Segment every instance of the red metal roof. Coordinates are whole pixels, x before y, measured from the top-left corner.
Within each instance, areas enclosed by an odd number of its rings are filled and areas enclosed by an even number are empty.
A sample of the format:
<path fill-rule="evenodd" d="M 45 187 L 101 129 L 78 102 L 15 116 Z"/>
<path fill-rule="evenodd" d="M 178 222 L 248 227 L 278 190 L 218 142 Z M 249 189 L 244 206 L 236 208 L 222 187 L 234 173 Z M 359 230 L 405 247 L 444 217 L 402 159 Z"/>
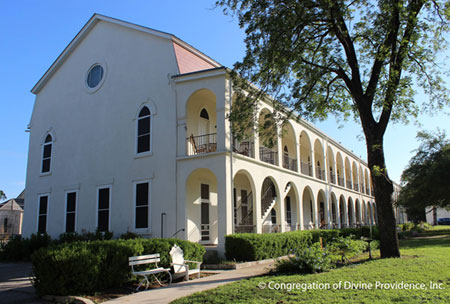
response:
<path fill-rule="evenodd" d="M 197 55 L 184 48 L 178 44 L 174 42 L 173 44 L 180 74 L 183 74 L 203 70 L 210 69 L 215 67 L 204 59 Z"/>

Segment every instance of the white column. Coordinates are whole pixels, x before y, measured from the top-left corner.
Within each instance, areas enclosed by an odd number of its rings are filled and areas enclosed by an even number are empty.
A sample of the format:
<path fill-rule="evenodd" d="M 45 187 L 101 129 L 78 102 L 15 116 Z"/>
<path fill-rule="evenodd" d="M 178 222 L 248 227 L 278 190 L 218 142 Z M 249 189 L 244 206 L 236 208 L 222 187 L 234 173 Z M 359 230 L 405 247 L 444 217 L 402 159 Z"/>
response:
<path fill-rule="evenodd" d="M 217 175 L 217 184 L 218 206 L 218 252 L 225 253 L 225 236 L 232 233 L 233 227 L 233 218 L 232 214 L 233 210 L 232 193 L 232 185 L 230 176 L 230 157 L 226 155 L 223 174 Z"/>
<path fill-rule="evenodd" d="M 254 223 L 256 227 L 255 231 L 257 232 L 255 233 L 262 233 L 262 225 L 261 204 L 261 191 L 262 183 L 259 183 L 255 181 L 254 202 Z"/>
<path fill-rule="evenodd" d="M 297 208 L 297 225 L 299 225 L 299 230 L 303 230 L 304 228 L 303 212 L 303 208 L 302 193 L 298 193 L 299 197 L 298 196 L 296 204 Z"/>

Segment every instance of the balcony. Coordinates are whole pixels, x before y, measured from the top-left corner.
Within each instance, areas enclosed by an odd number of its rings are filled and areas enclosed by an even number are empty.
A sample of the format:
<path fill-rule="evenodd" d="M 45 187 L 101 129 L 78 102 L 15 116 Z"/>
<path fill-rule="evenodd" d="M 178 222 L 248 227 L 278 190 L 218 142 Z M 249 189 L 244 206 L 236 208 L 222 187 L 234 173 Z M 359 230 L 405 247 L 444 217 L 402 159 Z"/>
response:
<path fill-rule="evenodd" d="M 338 177 L 338 185 L 344 187 L 345 187 L 345 185 L 344 178 L 339 176 Z"/>
<path fill-rule="evenodd" d="M 286 154 L 284 154 L 283 157 L 283 168 L 293 171 L 297 172 L 298 170 L 297 163 L 297 159 L 291 158 Z"/>
<path fill-rule="evenodd" d="M 353 190 L 358 191 L 359 191 L 359 184 L 357 183 L 356 182 L 353 186 Z"/>
<path fill-rule="evenodd" d="M 259 150 L 260 160 L 267 163 L 274 165 L 278 165 L 278 152 L 270 149 L 266 147 L 262 146 L 260 146 Z"/>
<path fill-rule="evenodd" d="M 324 170 L 319 167 L 317 167 L 316 170 L 316 177 L 321 180 L 325 180 L 325 170 Z"/>
<path fill-rule="evenodd" d="M 196 136 L 192 135 L 186 139 L 186 143 L 187 153 L 188 156 L 194 155 L 203 154 L 214 152 L 217 150 L 217 141 L 216 137 L 217 133 L 211 133 L 203 135 Z"/>
<path fill-rule="evenodd" d="M 234 142 L 233 148 L 233 152 L 240 154 L 245 156 L 254 158 L 255 157 L 254 152 L 254 142 L 252 141 L 242 141 L 240 142 L 236 140 Z"/>
<path fill-rule="evenodd" d="M 306 174 L 304 175 L 312 176 L 312 165 L 308 163 L 301 162 L 301 173 Z"/>

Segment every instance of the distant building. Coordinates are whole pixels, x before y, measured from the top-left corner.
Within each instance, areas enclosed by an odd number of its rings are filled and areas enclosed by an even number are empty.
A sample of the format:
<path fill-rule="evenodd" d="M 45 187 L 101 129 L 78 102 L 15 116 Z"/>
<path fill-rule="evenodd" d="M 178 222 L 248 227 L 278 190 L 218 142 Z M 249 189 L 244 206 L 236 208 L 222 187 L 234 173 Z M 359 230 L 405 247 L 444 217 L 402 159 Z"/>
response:
<path fill-rule="evenodd" d="M 20 235 L 22 232 L 22 226 L 24 207 L 24 191 L 16 198 L 8 200 L 0 205 L 0 240 L 8 239 L 15 235 Z"/>
<path fill-rule="evenodd" d="M 450 210 L 448 210 L 444 208 L 437 208 L 429 207 L 425 209 L 426 217 L 426 222 L 432 225 L 437 225 L 438 223 L 437 224 L 438 219 L 443 218 L 450 218 Z"/>
<path fill-rule="evenodd" d="M 398 206 L 397 203 L 401 188 L 401 186 L 394 182 L 393 184 L 394 188 L 394 191 L 392 195 L 392 200 L 394 207 L 394 214 L 396 219 L 396 223 L 399 224 L 403 224 L 407 222 L 408 222 L 408 217 L 406 211 L 402 206 Z"/>

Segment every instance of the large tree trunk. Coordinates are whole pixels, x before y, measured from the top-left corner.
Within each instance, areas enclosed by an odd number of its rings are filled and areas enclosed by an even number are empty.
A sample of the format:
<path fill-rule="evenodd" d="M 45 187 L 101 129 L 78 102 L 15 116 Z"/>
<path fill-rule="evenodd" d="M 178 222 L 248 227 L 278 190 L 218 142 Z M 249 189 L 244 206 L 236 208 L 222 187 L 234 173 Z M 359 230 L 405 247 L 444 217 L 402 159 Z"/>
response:
<path fill-rule="evenodd" d="M 381 258 L 400 257 L 399 247 L 394 212 L 392 202 L 393 185 L 388 176 L 385 163 L 383 143 L 383 135 L 370 134 L 367 138 L 368 160 L 368 164 L 371 171 L 371 175 L 373 184 L 377 212 L 378 226 L 380 237 L 380 246 Z"/>

